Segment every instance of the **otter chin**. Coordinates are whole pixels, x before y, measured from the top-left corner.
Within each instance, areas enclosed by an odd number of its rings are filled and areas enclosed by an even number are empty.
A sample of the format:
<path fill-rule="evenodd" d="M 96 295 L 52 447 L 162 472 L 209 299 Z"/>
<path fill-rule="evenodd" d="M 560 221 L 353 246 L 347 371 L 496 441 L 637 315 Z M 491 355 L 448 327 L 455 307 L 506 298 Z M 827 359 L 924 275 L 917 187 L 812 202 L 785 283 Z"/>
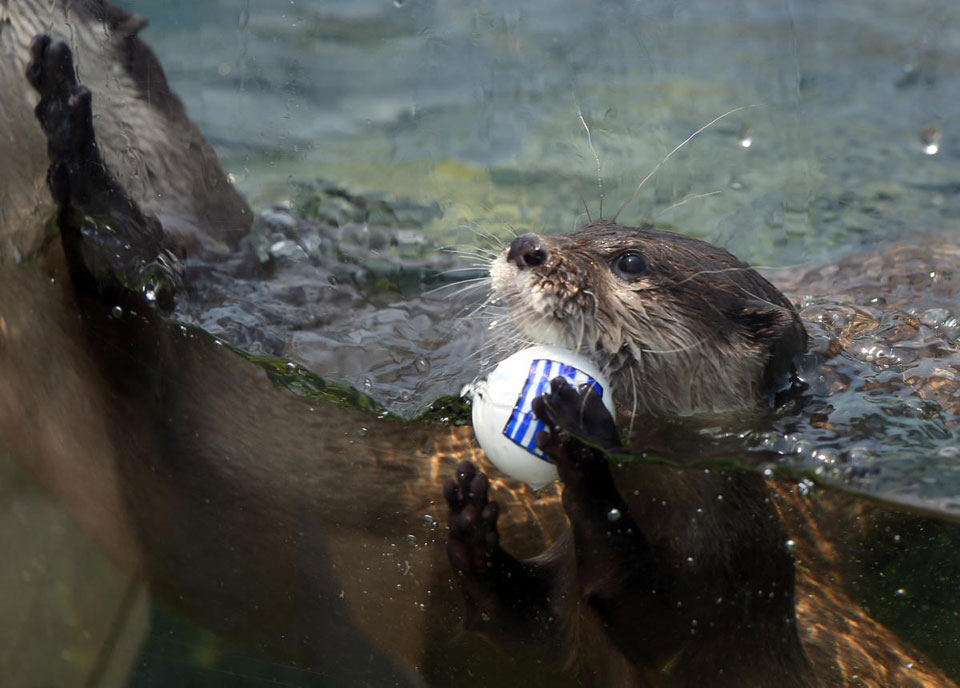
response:
<path fill-rule="evenodd" d="M 505 323 L 521 340 L 567 348 L 593 358 L 612 381 L 617 402 L 636 413 L 659 415 L 683 415 L 750 408 L 765 400 L 769 403 L 795 379 L 795 358 L 806 350 L 808 336 L 794 307 L 770 282 L 728 252 L 703 241 L 649 227 L 625 227 L 604 219 L 565 235 L 524 234 L 516 238 L 489 266 L 494 299 L 508 311 Z"/>

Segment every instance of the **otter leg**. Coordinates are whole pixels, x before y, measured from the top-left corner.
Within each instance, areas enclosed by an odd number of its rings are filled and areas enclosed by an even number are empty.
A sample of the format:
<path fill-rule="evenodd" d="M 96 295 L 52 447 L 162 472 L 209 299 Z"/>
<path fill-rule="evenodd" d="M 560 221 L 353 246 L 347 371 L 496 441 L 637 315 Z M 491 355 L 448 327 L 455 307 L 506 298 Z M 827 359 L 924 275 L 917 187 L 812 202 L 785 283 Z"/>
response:
<path fill-rule="evenodd" d="M 489 483 L 487 477 L 467 460 L 458 465 L 455 478 L 446 480 L 443 493 L 450 507 L 449 523 L 448 556 L 458 575 L 466 603 L 465 627 L 482 632 L 502 642 L 543 646 L 545 633 L 551 633 L 554 624 L 548 597 L 551 592 L 552 573 L 541 563 L 520 561 L 500 547 L 497 526 L 500 505 L 488 499 Z"/>
<path fill-rule="evenodd" d="M 47 176 L 48 185 L 58 206 L 61 237 L 75 283 L 85 290 L 93 289 L 100 294 L 126 295 L 132 291 L 142 294 L 148 303 L 166 308 L 172 306 L 173 295 L 181 280 L 179 263 L 164 247 L 164 233 L 156 218 L 145 215 L 109 171 L 99 152 L 94 131 L 90 91 L 76 80 L 72 52 L 65 43 L 42 34 L 34 38 L 30 48 L 31 58 L 26 71 L 26 78 L 41 96 L 34 112 L 47 138 L 50 163 Z"/>
<path fill-rule="evenodd" d="M 627 506 L 615 486 L 608 461 L 601 448 L 613 448 L 620 444 L 614 420 L 593 387 L 585 386 L 578 391 L 560 377 L 551 381 L 550 391 L 533 400 L 533 412 L 548 424 L 549 430 L 541 432 L 537 438 L 538 446 L 556 464 L 564 488 L 562 501 L 572 526 L 579 584 L 582 593 L 594 603 L 618 597 L 635 571 L 644 569 L 650 555 L 647 540 L 629 513 Z"/>

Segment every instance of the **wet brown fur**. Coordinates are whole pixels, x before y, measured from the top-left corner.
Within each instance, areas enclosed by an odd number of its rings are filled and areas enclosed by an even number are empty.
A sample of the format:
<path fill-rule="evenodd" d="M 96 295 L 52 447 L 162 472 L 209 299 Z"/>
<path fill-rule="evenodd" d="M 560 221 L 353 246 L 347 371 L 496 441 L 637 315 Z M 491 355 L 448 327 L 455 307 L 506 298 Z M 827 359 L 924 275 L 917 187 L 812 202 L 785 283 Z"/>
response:
<path fill-rule="evenodd" d="M 726 251 L 699 240 L 646 227 L 622 227 L 610 221 L 598 221 L 569 234 L 536 237 L 546 254 L 544 264 L 520 270 L 506 259 L 507 250 L 491 263 L 491 281 L 498 301 L 507 307 L 510 324 L 527 340 L 574 349 L 596 359 L 610 378 L 621 405 L 638 413 L 685 414 L 749 408 L 788 385 L 793 357 L 806 348 L 806 333 L 793 306 L 773 285 Z M 627 251 L 638 252 L 645 258 L 647 269 L 637 280 L 627 281 L 615 275 L 610 265 Z"/>

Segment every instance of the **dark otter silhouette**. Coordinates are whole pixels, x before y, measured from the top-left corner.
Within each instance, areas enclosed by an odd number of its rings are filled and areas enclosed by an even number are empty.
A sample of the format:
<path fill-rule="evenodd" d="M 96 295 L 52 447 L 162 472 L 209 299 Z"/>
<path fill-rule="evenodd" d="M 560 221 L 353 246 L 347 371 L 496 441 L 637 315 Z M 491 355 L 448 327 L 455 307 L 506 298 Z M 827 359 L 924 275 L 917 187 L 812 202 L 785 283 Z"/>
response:
<path fill-rule="evenodd" d="M 34 43 L 30 79 L 42 96 L 36 111 L 49 141 L 51 187 L 59 207 L 60 241 L 50 242 L 30 266 L 3 268 L 0 295 L 0 434 L 4 447 L 71 509 L 120 562 L 143 572 L 151 585 L 216 630 L 278 658 L 308 667 L 336 685 L 413 685 L 412 665 L 432 683 L 455 683 L 500 670 L 499 682 L 529 683 L 545 673 L 535 662 L 512 670 L 513 653 L 493 655 L 471 647 L 471 656 L 445 657 L 442 643 L 424 655 L 420 632 L 429 624 L 408 610 L 435 597 L 428 623 L 448 635 L 450 610 L 443 609 L 452 580 L 443 559 L 443 537 L 424 535 L 417 547 L 407 538 L 439 499 L 441 478 L 463 458 L 480 458 L 470 444 L 469 430 L 380 420 L 350 408 L 298 398 L 275 388 L 265 373 L 204 334 L 163 321 L 146 296 L 157 283 L 160 308 L 176 289 L 178 273 L 163 232 L 108 170 L 94 144 L 89 92 L 77 83 L 67 46 L 41 37 Z M 515 483 L 496 481 L 497 501 L 527 509 L 506 508 L 496 527 L 512 549 L 537 549 L 561 530 L 563 519 L 554 490 L 538 500 Z M 582 677 L 601 682 L 625 662 L 624 675 L 636 679 L 634 666 L 658 662 L 668 650 L 651 645 L 648 656 L 625 652 L 635 620 L 613 616 L 610 634 L 581 635 Z M 896 683 L 896 662 L 911 652 L 866 616 L 859 616 L 858 646 Z M 817 676 L 848 676 L 851 666 L 863 676 L 871 672 L 804 630 L 807 655 Z M 662 496 L 682 500 L 683 474 L 663 472 Z M 800 622 L 832 632 L 837 623 L 812 611 Z M 934 671 L 916 667 L 911 674 L 933 685 L 949 683 Z M 708 543 L 732 554 L 742 543 L 720 539 Z M 110 254 L 118 237 L 130 240 L 130 253 Z M 776 664 L 757 669 L 773 680 L 784 667 Z M 644 516 L 630 505 L 621 514 L 636 521 Z M 737 532 L 724 516 L 715 522 L 725 532 Z M 772 576 L 784 575 L 776 556 Z M 846 600 L 845 613 L 863 615 Z M 37 404 L 35 390 L 48 390 Z M 590 643 L 598 653 L 591 664 Z"/>

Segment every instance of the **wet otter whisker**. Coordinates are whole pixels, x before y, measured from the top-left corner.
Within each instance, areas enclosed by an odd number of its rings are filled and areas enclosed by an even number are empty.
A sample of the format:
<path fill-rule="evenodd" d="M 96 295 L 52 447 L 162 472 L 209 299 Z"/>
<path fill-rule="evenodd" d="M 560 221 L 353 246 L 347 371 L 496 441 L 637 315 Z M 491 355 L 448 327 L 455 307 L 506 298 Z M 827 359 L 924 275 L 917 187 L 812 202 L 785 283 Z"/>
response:
<path fill-rule="evenodd" d="M 583 204 L 586 216 L 587 216 L 588 223 L 592 222 L 592 217 L 585 199 L 581 193 L 580 198 L 582 204 Z M 575 228 L 579 222 L 579 218 L 583 216 L 583 214 L 580 214 L 575 222 Z"/>
<path fill-rule="evenodd" d="M 681 353 L 698 348 L 713 338 L 713 336 L 707 336 L 689 345 L 672 349 L 663 349 L 661 350 L 645 348 L 639 348 L 636 350 L 648 354 L 663 355 Z"/>
<path fill-rule="evenodd" d="M 457 229 L 465 229 L 473 234 L 486 240 L 498 250 L 504 248 L 505 242 L 500 238 L 491 232 L 483 231 L 476 227 L 468 225 L 460 225 Z M 509 227 L 505 228 L 515 237 L 516 233 Z"/>
<path fill-rule="evenodd" d="M 723 193 L 722 189 L 689 196 L 679 201 L 658 212 L 654 215 L 654 219 L 658 218 L 670 211 L 691 201 L 716 195 Z"/>
<path fill-rule="evenodd" d="M 745 109 L 758 106 L 756 103 L 735 108 L 724 113 L 695 131 L 683 141 L 670 151 L 641 181 L 633 193 L 620 207 L 612 219 L 615 223 L 620 214 L 637 196 L 649 179 L 677 152 L 698 135 L 716 123 L 730 115 L 734 114 Z"/>
<path fill-rule="evenodd" d="M 484 277 L 470 279 L 442 285 L 432 289 L 422 292 L 424 296 L 437 294 L 447 289 L 454 289 L 456 290 L 446 295 L 447 298 L 456 299 L 461 297 L 473 291 L 487 286 L 490 278 Z"/>
<path fill-rule="evenodd" d="M 579 120 L 586 133 L 589 147 L 595 158 L 597 171 L 597 179 L 599 194 L 599 219 L 603 219 L 603 204 L 604 196 L 602 178 L 602 168 L 601 161 L 592 141 L 592 135 L 589 127 L 582 113 L 580 106 L 577 107 Z M 584 205 L 588 215 L 588 220 L 592 222 L 589 212 L 584 201 Z"/>

